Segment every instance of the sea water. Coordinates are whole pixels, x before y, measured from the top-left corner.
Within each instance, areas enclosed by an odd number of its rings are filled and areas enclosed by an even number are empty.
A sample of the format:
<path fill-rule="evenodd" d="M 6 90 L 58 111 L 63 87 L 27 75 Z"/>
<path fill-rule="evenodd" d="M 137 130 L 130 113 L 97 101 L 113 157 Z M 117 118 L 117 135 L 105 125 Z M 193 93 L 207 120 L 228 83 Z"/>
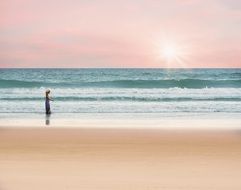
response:
<path fill-rule="evenodd" d="M 241 113 L 241 69 L 0 69 L 0 114 L 21 113 L 28 113 L 45 114 L 45 89 L 51 89 L 51 95 L 54 100 L 51 104 L 51 109 L 54 114 L 67 113 L 65 114 L 98 113 L 163 113 L 172 114 L 187 113 L 185 114 L 194 113 L 198 114 L 219 112 L 222 113 Z"/>

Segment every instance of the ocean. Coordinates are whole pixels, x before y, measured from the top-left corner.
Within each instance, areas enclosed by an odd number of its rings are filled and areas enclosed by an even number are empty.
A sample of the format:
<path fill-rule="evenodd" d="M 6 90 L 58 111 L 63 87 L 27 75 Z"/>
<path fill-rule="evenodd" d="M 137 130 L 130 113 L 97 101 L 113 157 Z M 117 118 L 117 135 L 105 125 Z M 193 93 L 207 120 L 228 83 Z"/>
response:
<path fill-rule="evenodd" d="M 51 95 L 54 100 L 51 104 L 51 109 L 53 114 L 64 113 L 168 113 L 170 114 L 187 113 L 212 113 L 216 112 L 227 113 L 241 113 L 241 69 L 0 69 L 0 114 L 16 113 L 26 113 L 45 114 L 45 89 L 51 89 Z"/>

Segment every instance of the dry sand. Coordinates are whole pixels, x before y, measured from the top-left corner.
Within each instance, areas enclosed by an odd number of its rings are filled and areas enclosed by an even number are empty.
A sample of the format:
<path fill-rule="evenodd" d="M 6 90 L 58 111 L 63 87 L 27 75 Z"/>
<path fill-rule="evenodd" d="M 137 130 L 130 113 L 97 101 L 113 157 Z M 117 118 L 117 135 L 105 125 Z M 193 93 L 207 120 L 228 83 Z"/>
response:
<path fill-rule="evenodd" d="M 73 128 L 69 129 L 63 128 L 14 128 L 0 127 L 0 190 L 102 190 L 157 190 L 161 189 L 172 190 L 178 190 L 182 189 L 189 190 L 241 190 L 241 133 L 237 130 L 220 130 L 197 130 L 193 131 L 189 130 L 140 129 L 117 129 Z"/>

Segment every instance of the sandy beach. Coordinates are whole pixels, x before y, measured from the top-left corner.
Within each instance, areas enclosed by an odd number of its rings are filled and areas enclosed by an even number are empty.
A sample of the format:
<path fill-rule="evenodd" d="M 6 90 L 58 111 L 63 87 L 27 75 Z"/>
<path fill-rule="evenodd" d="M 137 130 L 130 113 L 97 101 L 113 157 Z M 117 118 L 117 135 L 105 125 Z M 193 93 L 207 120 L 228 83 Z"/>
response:
<path fill-rule="evenodd" d="M 138 189 L 142 190 L 163 189 L 173 190 L 182 189 L 196 189 L 200 190 L 227 189 L 237 190 L 241 189 L 241 132 L 238 130 L 180 130 L 182 129 L 175 130 L 135 128 L 94 128 L 68 128 L 12 127 L 0 127 L 0 190 L 37 190 L 48 189 L 65 190 L 84 189 L 97 190 L 101 189 L 110 190 L 125 189 L 129 190 Z"/>

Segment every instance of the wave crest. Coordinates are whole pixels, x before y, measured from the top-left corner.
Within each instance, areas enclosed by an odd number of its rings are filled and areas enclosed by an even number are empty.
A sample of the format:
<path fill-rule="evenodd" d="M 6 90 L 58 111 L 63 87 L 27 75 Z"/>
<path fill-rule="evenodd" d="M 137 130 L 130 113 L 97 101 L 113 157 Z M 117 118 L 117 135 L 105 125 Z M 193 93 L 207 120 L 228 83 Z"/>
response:
<path fill-rule="evenodd" d="M 80 82 L 59 82 L 53 83 L 55 82 L 30 81 L 12 80 L 0 79 L 0 88 L 23 88 L 46 87 L 64 87 L 62 88 L 71 87 L 85 87 L 92 88 L 90 87 L 107 88 L 176 88 L 174 87 L 181 88 L 191 88 L 195 89 L 208 88 L 241 88 L 241 80 L 212 80 L 190 79 L 186 79 L 176 80 L 172 79 L 160 80 L 118 80 L 108 81 Z"/>

